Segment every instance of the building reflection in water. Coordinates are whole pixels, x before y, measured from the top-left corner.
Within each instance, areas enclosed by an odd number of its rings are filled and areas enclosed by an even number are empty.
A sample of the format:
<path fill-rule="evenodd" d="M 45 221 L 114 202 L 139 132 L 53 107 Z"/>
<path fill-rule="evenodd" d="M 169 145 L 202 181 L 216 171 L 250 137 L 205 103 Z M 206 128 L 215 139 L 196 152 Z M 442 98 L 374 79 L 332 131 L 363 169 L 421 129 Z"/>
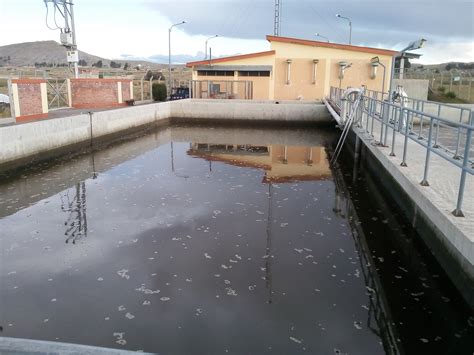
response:
<path fill-rule="evenodd" d="M 67 219 L 65 222 L 66 229 L 65 233 L 66 237 L 66 243 L 70 243 L 74 244 L 83 238 L 87 237 L 88 230 L 87 223 L 86 196 L 86 189 L 85 182 L 81 182 L 76 184 L 75 188 L 68 189 L 66 193 L 61 195 L 61 210 L 68 215 Z"/>
<path fill-rule="evenodd" d="M 237 145 L 192 143 L 188 152 L 189 156 L 199 157 L 211 161 L 219 161 L 234 165 L 241 166 L 260 168 L 265 171 L 263 182 L 268 183 L 278 183 L 302 181 L 311 181 L 327 179 L 331 177 L 331 173 L 326 155 L 325 148 L 321 146 L 313 147 L 307 147 L 276 145 L 261 146 L 251 145 Z"/>
<path fill-rule="evenodd" d="M 325 148 L 321 146 L 311 147 L 276 145 L 257 146 L 253 145 L 231 145 L 223 144 L 191 143 L 188 155 L 208 160 L 210 164 L 210 171 L 212 171 L 212 162 L 217 161 L 238 166 L 253 167 L 263 169 L 265 173 L 262 183 L 268 184 L 268 210 L 267 214 L 265 262 L 265 279 L 268 296 L 267 302 L 271 305 L 273 292 L 272 281 L 272 265 L 273 261 L 272 244 L 272 222 L 273 196 L 272 189 L 274 183 L 287 183 L 301 181 L 313 181 L 329 179 L 332 175 L 328 161 Z"/>
<path fill-rule="evenodd" d="M 262 146 L 248 145 L 237 145 L 192 143 L 188 152 L 190 156 L 198 157 L 211 161 L 218 161 L 233 165 L 260 168 L 266 172 L 262 182 L 268 184 L 268 211 L 267 216 L 265 261 L 266 285 L 268 292 L 268 303 L 272 303 L 272 265 L 273 261 L 272 246 L 272 187 L 274 183 L 288 183 L 302 181 L 313 181 L 329 179 L 333 177 L 324 147 L 302 147 L 279 145 Z M 348 192 L 340 173 L 334 171 L 335 193 L 334 212 L 339 218 L 347 220 L 353 232 L 355 245 L 360 256 L 360 265 L 367 289 L 371 290 L 367 315 L 367 327 L 380 339 L 387 353 L 394 354 L 400 354 L 397 342 L 397 333 L 396 328 L 392 326 L 392 318 L 389 311 L 384 293 L 378 277 L 370 251 L 366 243 L 363 231 L 358 224 L 358 219 L 351 201 L 347 198 Z"/>

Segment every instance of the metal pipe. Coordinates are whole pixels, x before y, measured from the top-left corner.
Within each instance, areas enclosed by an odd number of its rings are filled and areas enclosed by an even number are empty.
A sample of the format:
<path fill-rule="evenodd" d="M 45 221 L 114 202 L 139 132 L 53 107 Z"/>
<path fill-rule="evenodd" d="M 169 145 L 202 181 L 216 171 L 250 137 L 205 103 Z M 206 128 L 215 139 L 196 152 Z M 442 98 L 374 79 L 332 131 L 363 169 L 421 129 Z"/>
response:
<path fill-rule="evenodd" d="M 392 143 L 392 147 L 390 155 L 391 157 L 395 157 L 396 156 L 395 152 L 395 148 L 396 132 L 396 127 L 395 120 L 393 120 L 393 127 Z M 400 119 L 404 119 L 401 117 L 403 114 L 402 108 L 401 107 L 400 110 L 400 115 L 399 113 Z"/>
<path fill-rule="evenodd" d="M 468 129 L 465 148 L 464 155 L 463 166 L 462 170 L 460 183 L 459 187 L 457 203 L 456 209 L 453 211 L 453 215 L 457 217 L 464 217 L 462 210 L 462 206 L 464 194 L 466 179 L 467 170 L 469 162 L 469 150 L 471 145 L 472 139 L 472 128 Z M 474 119 L 474 114 L 471 112 L 471 119 Z"/>
<path fill-rule="evenodd" d="M 420 184 L 422 185 L 420 186 L 429 186 L 428 177 L 429 168 L 429 164 L 432 146 L 432 138 L 433 124 L 434 120 L 432 118 L 430 121 L 430 125 L 428 138 L 428 142 L 426 155 L 424 171 L 424 175 L 423 179 Z"/>
<path fill-rule="evenodd" d="M 75 25 L 74 12 L 74 7 L 73 0 L 69 0 L 70 8 L 71 24 L 72 34 L 73 46 L 74 50 L 77 50 L 76 35 Z M 77 79 L 79 77 L 78 68 L 78 61 L 74 62 L 74 66 L 75 78 Z"/>
<path fill-rule="evenodd" d="M 436 131 L 435 137 L 435 141 L 434 148 L 438 148 L 439 147 L 438 143 L 439 131 L 440 123 L 438 120 Z M 438 105 L 438 118 L 440 115 L 441 109 L 441 105 Z"/>
<path fill-rule="evenodd" d="M 407 116 L 407 124 L 405 125 L 405 129 L 404 136 L 405 134 L 404 145 L 402 162 L 400 165 L 403 167 L 407 167 L 406 158 L 407 154 L 408 138 L 409 133 L 408 130 L 410 115 L 408 111 L 406 112 Z M 405 114 L 403 108 L 401 108 L 402 114 L 403 115 Z"/>

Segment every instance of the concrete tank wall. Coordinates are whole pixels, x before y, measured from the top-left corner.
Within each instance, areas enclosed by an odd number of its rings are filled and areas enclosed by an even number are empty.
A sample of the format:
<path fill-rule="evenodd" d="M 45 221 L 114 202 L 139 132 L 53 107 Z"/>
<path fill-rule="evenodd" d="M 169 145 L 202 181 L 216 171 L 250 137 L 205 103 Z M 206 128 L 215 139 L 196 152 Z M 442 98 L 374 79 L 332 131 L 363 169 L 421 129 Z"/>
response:
<path fill-rule="evenodd" d="M 287 101 L 257 101 L 259 102 L 232 100 L 191 100 L 175 101 L 172 106 L 171 113 L 173 118 L 204 120 L 211 120 L 220 122 L 237 120 L 250 122 L 255 121 L 277 122 L 298 123 L 296 122 L 319 123 L 327 123 L 331 122 L 331 118 L 325 106 L 321 104 L 313 103 L 290 103 Z"/>
<path fill-rule="evenodd" d="M 288 123 L 330 123 L 331 119 L 324 105 L 318 104 L 283 103 L 279 104 L 272 102 L 252 103 L 248 101 L 212 100 L 184 100 L 179 101 L 121 108 L 112 110 L 83 114 L 72 116 L 1 127 L 0 132 L 0 171 L 20 167 L 32 162 L 42 160 L 90 145 L 96 140 L 123 137 L 135 130 L 148 125 L 159 124 L 167 124 L 170 119 L 182 118 L 198 122 L 208 119 L 218 122 L 229 122 L 237 120 L 246 121 L 265 121 L 269 123 L 283 122 Z"/>
<path fill-rule="evenodd" d="M 398 86 L 403 86 L 403 87 L 409 98 L 424 100 L 428 99 L 429 80 L 419 79 L 394 79 L 393 84 L 394 90 Z"/>

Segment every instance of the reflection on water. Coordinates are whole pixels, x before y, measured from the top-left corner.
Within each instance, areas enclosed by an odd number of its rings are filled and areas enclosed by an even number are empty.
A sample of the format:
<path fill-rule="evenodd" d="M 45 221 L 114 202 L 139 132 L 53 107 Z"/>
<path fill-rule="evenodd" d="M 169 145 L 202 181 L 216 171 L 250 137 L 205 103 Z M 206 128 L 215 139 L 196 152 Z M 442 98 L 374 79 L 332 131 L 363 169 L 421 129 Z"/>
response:
<path fill-rule="evenodd" d="M 423 297 L 393 271 L 381 273 L 380 246 L 373 244 L 374 233 L 394 239 L 398 230 L 410 230 L 404 225 L 389 219 L 390 232 L 382 232 L 366 219 L 376 223 L 359 208 L 361 196 L 352 197 L 355 187 L 339 171 L 331 172 L 326 153 L 336 139 L 332 131 L 310 130 L 235 129 L 212 127 L 172 127 L 87 155 L 35 168 L 0 184 L 0 325 L 5 336 L 49 340 L 170 354 L 250 353 L 389 354 L 436 352 L 457 340 L 456 354 L 469 347 L 469 316 L 450 302 L 440 308 L 433 294 L 450 294 L 440 285 L 425 290 L 424 307 L 417 310 L 413 299 Z M 439 317 L 430 319 L 440 330 L 404 330 L 405 324 L 421 318 L 419 312 L 439 308 L 449 320 L 449 327 L 439 324 Z M 394 264 L 417 278 L 417 270 L 398 260 Z M 389 255 L 402 255 L 398 247 L 392 248 Z M 416 294 L 410 299 L 403 299 L 403 292 Z M 404 314 L 404 307 L 410 308 L 413 319 Z M 397 289 L 389 285 L 394 280 L 401 283 Z M 429 269 L 439 275 L 439 270 L 434 266 Z M 357 180 L 357 189 L 365 187 Z"/>
<path fill-rule="evenodd" d="M 67 214 L 67 219 L 65 223 L 66 229 L 65 233 L 66 237 L 66 243 L 72 242 L 74 244 L 78 241 L 87 236 L 87 217 L 86 194 L 86 186 L 84 182 L 76 184 L 72 197 L 69 195 L 73 192 L 69 189 L 64 193 L 60 193 L 61 201 L 61 210 Z"/>
<path fill-rule="evenodd" d="M 312 181 L 329 178 L 331 174 L 324 147 L 305 147 L 282 145 L 257 146 L 253 145 L 228 145 L 224 144 L 192 143 L 188 153 L 191 156 L 204 158 L 210 162 L 215 161 L 224 162 L 239 166 L 260 168 L 265 170 L 265 175 L 264 182 L 273 182 L 288 183 L 294 181 Z"/>

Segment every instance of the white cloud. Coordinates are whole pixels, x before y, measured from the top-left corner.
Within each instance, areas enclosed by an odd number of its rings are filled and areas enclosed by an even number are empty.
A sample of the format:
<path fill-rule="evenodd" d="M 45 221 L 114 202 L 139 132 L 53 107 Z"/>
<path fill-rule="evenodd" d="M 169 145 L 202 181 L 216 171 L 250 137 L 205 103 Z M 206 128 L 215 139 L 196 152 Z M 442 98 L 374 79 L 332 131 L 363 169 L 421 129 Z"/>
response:
<path fill-rule="evenodd" d="M 153 55 L 168 55 L 168 28 L 172 23 L 181 21 L 174 12 L 164 13 L 167 8 L 179 8 L 179 4 L 161 0 L 162 7 L 150 7 L 150 2 L 142 0 L 100 0 L 82 0 L 76 2 L 75 10 L 78 45 L 81 50 L 107 58 L 120 58 L 123 52 L 138 57 L 149 57 Z M 188 2 L 186 12 L 191 18 L 186 18 L 190 23 L 174 29 L 172 35 L 172 53 L 194 55 L 199 52 L 203 52 L 205 39 L 214 31 L 225 36 L 211 40 L 213 55 L 218 56 L 267 50 L 269 46 L 264 37 L 265 31 L 272 33 L 272 23 L 266 17 L 257 24 L 251 14 L 237 23 L 233 23 L 227 15 L 220 21 L 202 8 L 205 2 Z M 7 28 L 0 37 L 0 45 L 41 40 L 58 40 L 60 32 L 47 30 L 45 19 L 45 6 L 43 0 L 24 0 L 20 2 L 0 0 L 0 12 L 2 16 L 2 28 Z M 454 38 L 431 35 L 424 30 L 419 32 L 430 40 L 422 50 L 422 63 L 433 63 L 451 61 L 474 61 L 474 41 L 469 40 L 469 36 Z M 344 37 L 347 28 L 328 15 L 332 9 L 318 9 L 319 15 L 326 21 L 317 21 L 314 28 L 309 28 L 303 15 L 312 11 L 313 6 L 305 7 L 309 10 L 299 16 L 294 8 L 290 8 L 290 1 L 284 20 L 284 35 L 311 38 L 313 32 L 321 32 L 335 40 Z M 398 29 L 393 22 L 388 29 L 382 30 L 377 23 L 366 22 L 368 27 L 374 25 L 372 29 L 359 27 L 362 22 L 356 18 L 354 29 L 355 42 L 362 45 L 399 49 L 405 44 L 405 37 L 412 38 L 413 34 L 403 31 L 407 26 Z M 200 13 L 204 13 L 210 24 L 206 26 L 194 23 L 189 7 Z M 301 16 L 301 24 L 292 26 L 292 21 Z M 254 9 L 265 8 L 258 0 Z M 397 46 L 394 37 L 403 43 Z M 322 19 L 312 15 L 310 20 Z M 347 8 L 350 13 L 359 10 Z M 330 5 L 335 8 L 341 4 Z M 255 39 L 248 35 L 250 31 Z M 240 36 L 248 39 L 235 38 Z M 227 23 L 220 23 L 226 19 Z M 241 5 L 247 7 L 248 3 Z"/>

